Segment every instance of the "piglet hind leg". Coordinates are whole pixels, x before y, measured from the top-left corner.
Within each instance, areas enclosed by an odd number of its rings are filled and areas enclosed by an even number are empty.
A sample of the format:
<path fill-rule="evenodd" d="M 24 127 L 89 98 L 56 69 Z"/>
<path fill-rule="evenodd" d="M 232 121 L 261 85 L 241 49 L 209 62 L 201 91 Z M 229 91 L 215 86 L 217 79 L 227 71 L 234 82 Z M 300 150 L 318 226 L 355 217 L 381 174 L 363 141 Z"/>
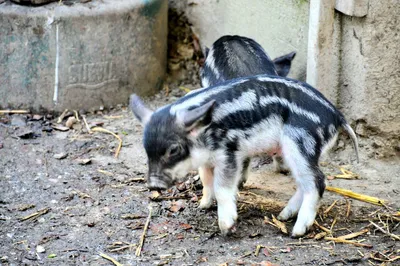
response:
<path fill-rule="evenodd" d="M 301 149 L 300 144 L 289 137 L 285 137 L 284 144 L 282 148 L 283 156 L 286 163 L 289 167 L 293 176 L 296 180 L 297 186 L 297 190 L 293 197 L 290 199 L 288 204 L 280 214 L 279 218 L 283 220 L 289 219 L 297 214 L 297 219 L 292 232 L 292 237 L 300 237 L 304 235 L 314 222 L 318 208 L 320 199 L 322 196 L 325 186 L 323 173 L 319 169 L 315 159 L 311 160 L 311 154 L 315 158 L 315 151 L 308 151 L 310 154 L 305 154 L 303 149 Z"/>
<path fill-rule="evenodd" d="M 203 209 L 207 209 L 210 208 L 213 202 L 214 198 L 214 191 L 213 184 L 214 186 L 213 168 L 207 167 L 200 167 L 199 170 L 199 174 L 203 187 L 203 191 L 202 189 L 203 194 L 199 206 L 199 208 Z"/>
<path fill-rule="evenodd" d="M 238 187 L 239 189 L 243 189 L 245 184 L 248 179 L 248 177 L 250 173 L 250 168 L 251 158 L 246 158 L 243 162 L 243 167 L 240 181 L 239 182 Z"/>
<path fill-rule="evenodd" d="M 232 165 L 230 165 L 223 168 L 216 167 L 214 170 L 214 191 L 218 206 L 218 221 L 219 227 L 223 236 L 229 235 L 231 233 L 235 230 L 235 223 L 237 219 L 237 215 L 236 196 L 238 188 L 238 184 L 241 177 L 242 171 Z"/>

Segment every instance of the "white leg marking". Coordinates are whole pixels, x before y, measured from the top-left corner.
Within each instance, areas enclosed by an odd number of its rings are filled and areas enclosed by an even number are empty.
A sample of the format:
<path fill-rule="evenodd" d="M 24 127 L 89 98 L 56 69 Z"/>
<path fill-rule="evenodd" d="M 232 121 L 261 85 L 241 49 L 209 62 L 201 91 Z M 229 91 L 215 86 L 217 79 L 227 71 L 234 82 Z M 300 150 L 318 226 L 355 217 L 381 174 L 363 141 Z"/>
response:
<path fill-rule="evenodd" d="M 213 168 L 204 167 L 200 167 L 199 170 L 199 174 L 201 181 L 203 185 L 203 195 L 199 205 L 199 208 L 206 209 L 210 208 L 213 202 L 214 197 L 213 184 Z"/>
<path fill-rule="evenodd" d="M 237 168 L 233 176 L 225 176 L 224 169 L 218 168 L 214 168 L 214 186 L 215 196 L 217 201 L 218 207 L 218 219 L 219 227 L 223 236 L 227 235 L 230 232 L 234 225 L 237 219 L 237 214 L 236 197 L 238 182 L 241 176 L 241 171 Z"/>
<path fill-rule="evenodd" d="M 307 193 L 304 193 L 303 200 L 295 225 L 292 232 L 292 236 L 296 237 L 303 236 L 306 232 L 307 230 L 314 222 L 316 215 L 320 198 L 318 193 L 316 189 L 313 191 L 311 191 Z"/>
<path fill-rule="evenodd" d="M 279 220 L 284 221 L 285 221 L 295 216 L 296 216 L 299 211 L 300 208 L 303 201 L 303 193 L 302 189 L 298 186 L 296 191 L 294 195 L 292 196 L 287 205 L 280 213 L 278 217 Z"/>
<path fill-rule="evenodd" d="M 316 214 L 320 198 L 316 187 L 314 174 L 310 167 L 307 159 L 303 156 L 296 143 L 288 136 L 282 136 L 282 152 L 284 160 L 291 170 L 292 174 L 296 180 L 298 188 L 295 195 L 291 199 L 287 207 L 280 213 L 281 218 L 286 218 L 290 212 L 289 210 L 293 210 L 299 206 L 299 202 L 290 202 L 299 198 L 298 191 L 300 190 L 303 195 L 301 205 L 298 211 L 298 217 L 292 232 L 292 236 L 297 237 L 304 235 L 309 227 L 313 224 Z"/>

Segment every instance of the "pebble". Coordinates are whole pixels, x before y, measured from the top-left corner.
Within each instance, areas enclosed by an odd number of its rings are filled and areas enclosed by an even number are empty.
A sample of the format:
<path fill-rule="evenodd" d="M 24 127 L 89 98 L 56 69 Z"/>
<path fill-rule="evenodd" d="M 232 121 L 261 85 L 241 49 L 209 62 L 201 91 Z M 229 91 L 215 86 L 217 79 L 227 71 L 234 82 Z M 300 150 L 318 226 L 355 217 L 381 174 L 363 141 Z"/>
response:
<path fill-rule="evenodd" d="M 36 247 L 36 252 L 39 253 L 44 253 L 45 252 L 45 248 L 43 246 L 39 245 Z"/>

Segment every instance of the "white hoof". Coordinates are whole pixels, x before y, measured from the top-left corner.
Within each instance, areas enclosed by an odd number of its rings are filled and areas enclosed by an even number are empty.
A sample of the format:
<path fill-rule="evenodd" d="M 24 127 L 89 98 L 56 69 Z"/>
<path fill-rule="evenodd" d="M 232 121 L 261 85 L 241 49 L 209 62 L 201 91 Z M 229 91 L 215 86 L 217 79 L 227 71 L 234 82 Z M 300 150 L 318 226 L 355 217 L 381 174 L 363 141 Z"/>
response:
<path fill-rule="evenodd" d="M 230 234 L 235 231 L 235 223 L 236 219 L 226 219 L 222 220 L 219 220 L 219 227 L 222 235 L 225 236 L 229 235 Z"/>
<path fill-rule="evenodd" d="M 292 233 L 292 237 L 296 237 L 295 238 L 304 236 L 308 229 L 308 226 L 305 225 L 298 222 L 297 221 L 293 229 Z"/>

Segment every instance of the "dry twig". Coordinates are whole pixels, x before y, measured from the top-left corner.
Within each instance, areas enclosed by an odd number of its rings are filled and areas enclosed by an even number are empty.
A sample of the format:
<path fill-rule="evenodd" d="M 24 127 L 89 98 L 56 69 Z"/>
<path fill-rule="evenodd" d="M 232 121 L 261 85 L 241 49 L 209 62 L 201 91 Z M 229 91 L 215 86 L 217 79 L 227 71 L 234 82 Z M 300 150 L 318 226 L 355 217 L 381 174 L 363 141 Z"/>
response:
<path fill-rule="evenodd" d="M 24 110 L 0 110 L 0 114 L 28 114 L 29 112 L 30 111 Z"/>
<path fill-rule="evenodd" d="M 276 219 L 276 218 L 273 214 L 272 216 L 272 221 L 281 231 L 282 232 L 285 234 L 289 234 L 288 233 L 285 223 L 282 222 Z"/>
<path fill-rule="evenodd" d="M 113 176 L 114 174 L 108 171 L 100 169 L 96 170 L 100 173 L 104 174 L 108 176 Z"/>
<path fill-rule="evenodd" d="M 57 120 L 58 125 L 59 124 L 62 123 L 63 120 L 68 111 L 68 109 L 65 109 L 62 114 L 61 114 Z"/>
<path fill-rule="evenodd" d="M 343 174 L 339 174 L 334 176 L 335 178 L 346 179 L 358 179 L 359 177 L 359 175 L 352 172 L 341 167 L 339 167 L 339 168 L 342 173 Z"/>
<path fill-rule="evenodd" d="M 330 234 L 332 233 L 331 230 L 321 225 L 318 225 L 320 224 L 316 221 L 314 221 L 314 224 L 322 230 L 327 233 Z"/>
<path fill-rule="evenodd" d="M 352 245 L 359 247 L 371 248 L 374 246 L 367 244 L 365 244 L 357 242 L 344 239 L 331 237 L 325 237 L 324 239 L 329 241 L 333 241 L 337 243 L 351 244 Z"/>
<path fill-rule="evenodd" d="M 77 111 L 75 110 L 73 110 L 74 114 L 75 114 L 75 118 L 77 122 L 80 122 L 79 116 Z"/>
<path fill-rule="evenodd" d="M 347 198 L 346 200 L 347 205 L 346 218 L 348 218 L 349 217 L 351 209 L 351 203 Z"/>
<path fill-rule="evenodd" d="M 326 216 L 329 212 L 335 205 L 338 201 L 339 200 L 335 200 L 324 212 L 324 213 Z"/>
<path fill-rule="evenodd" d="M 338 237 L 339 239 L 343 239 L 346 240 L 351 239 L 364 234 L 370 231 L 368 230 L 370 229 L 363 229 L 365 230 L 361 230 L 361 231 L 349 234 Z"/>
<path fill-rule="evenodd" d="M 399 240 L 400 240 L 400 236 L 396 235 L 385 230 L 381 227 L 375 223 L 371 221 L 368 221 L 374 226 L 378 229 L 378 230 L 394 239 Z"/>
<path fill-rule="evenodd" d="M 119 136 L 112 132 L 106 129 L 98 127 L 96 127 L 91 130 L 94 132 L 100 132 L 107 133 L 112 135 L 119 140 L 119 144 L 115 152 L 115 158 L 117 158 L 119 154 L 122 147 L 122 140 Z"/>
<path fill-rule="evenodd" d="M 140 239 L 138 247 L 137 247 L 135 255 L 137 256 L 137 257 L 141 255 L 141 251 L 144 243 L 145 237 L 150 221 L 152 213 L 152 208 L 150 205 L 149 210 L 149 214 L 144 227 L 143 232 Z"/>
<path fill-rule="evenodd" d="M 99 253 L 100 256 L 112 262 L 114 265 L 119 266 L 123 266 L 122 264 L 117 261 L 113 258 L 103 253 Z"/>
<path fill-rule="evenodd" d="M 38 217 L 47 213 L 50 211 L 50 208 L 46 208 L 42 209 L 36 212 L 24 217 L 20 218 L 20 221 L 32 220 L 36 220 Z"/>
<path fill-rule="evenodd" d="M 86 128 L 89 134 L 92 133 L 92 132 L 86 120 L 86 118 L 83 114 L 82 117 Z"/>

